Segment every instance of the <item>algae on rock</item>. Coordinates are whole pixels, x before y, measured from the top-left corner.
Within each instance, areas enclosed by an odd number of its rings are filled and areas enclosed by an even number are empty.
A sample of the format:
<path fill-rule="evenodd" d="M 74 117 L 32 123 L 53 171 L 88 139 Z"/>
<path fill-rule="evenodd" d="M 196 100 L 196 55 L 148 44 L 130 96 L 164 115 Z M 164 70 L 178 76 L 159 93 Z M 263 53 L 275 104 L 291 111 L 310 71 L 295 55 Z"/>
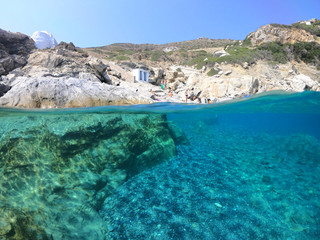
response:
<path fill-rule="evenodd" d="M 0 125 L 0 211 L 4 213 L 0 215 L 0 239 L 48 239 L 48 236 L 54 239 L 66 238 L 71 239 L 103 239 L 103 223 L 98 213 L 105 199 L 130 177 L 142 171 L 171 158 L 176 154 L 175 144 L 165 116 L 160 114 L 100 113 L 75 113 L 69 114 L 61 112 L 57 114 L 53 113 L 37 114 L 3 113 Z M 24 236 L 20 236 L 22 227 L 30 230 Z"/>

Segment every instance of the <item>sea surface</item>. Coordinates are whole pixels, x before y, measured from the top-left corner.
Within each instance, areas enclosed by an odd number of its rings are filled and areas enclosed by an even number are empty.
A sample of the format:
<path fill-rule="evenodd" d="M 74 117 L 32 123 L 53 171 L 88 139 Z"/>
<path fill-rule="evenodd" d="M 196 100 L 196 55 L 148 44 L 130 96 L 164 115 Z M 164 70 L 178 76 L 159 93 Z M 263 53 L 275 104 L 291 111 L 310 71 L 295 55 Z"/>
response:
<path fill-rule="evenodd" d="M 147 239 L 176 240 L 180 239 L 201 240 L 227 239 L 232 240 L 265 239 L 304 240 L 320 239 L 320 93 L 308 91 L 301 93 L 272 92 L 243 99 L 215 104 L 177 104 L 165 103 L 130 106 L 110 106 L 78 109 L 32 110 L 0 109 L 0 239 Z"/>

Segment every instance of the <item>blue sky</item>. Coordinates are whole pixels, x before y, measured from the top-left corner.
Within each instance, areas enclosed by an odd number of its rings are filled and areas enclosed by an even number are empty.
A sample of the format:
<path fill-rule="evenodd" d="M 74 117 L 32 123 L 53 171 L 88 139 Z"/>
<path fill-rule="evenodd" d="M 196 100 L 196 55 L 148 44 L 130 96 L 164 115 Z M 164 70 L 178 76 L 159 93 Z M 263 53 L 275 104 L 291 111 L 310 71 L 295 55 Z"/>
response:
<path fill-rule="evenodd" d="M 200 37 L 205 37 L 217 39 L 227 38 L 234 39 L 244 39 L 246 35 L 264 25 L 271 23 L 291 24 L 300 20 L 305 20 L 313 18 L 320 18 L 320 0 L 214 0 L 135 0 L 41 0 L 1 0 L 0 28 L 14 32 L 21 32 L 29 35 L 38 30 L 45 30 L 53 34 L 57 41 L 73 42 L 76 46 L 83 47 L 101 46 L 119 42 L 142 43 L 153 43 L 158 44 L 196 39 Z"/>

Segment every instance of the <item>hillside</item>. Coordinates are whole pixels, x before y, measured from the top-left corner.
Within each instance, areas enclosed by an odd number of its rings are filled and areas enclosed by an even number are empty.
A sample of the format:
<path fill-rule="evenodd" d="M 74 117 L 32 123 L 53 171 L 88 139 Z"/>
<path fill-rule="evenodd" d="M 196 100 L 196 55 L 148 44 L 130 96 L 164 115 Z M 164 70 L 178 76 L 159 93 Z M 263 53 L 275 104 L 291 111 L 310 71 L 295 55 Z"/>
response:
<path fill-rule="evenodd" d="M 316 66 L 319 70 L 320 66 L 319 58 L 320 54 L 320 21 L 316 19 L 306 21 L 302 21 L 291 25 L 271 24 L 263 26 L 256 31 L 248 35 L 244 41 L 225 39 L 218 40 L 216 39 L 200 38 L 195 40 L 158 45 L 154 44 L 141 44 L 119 43 L 101 47 L 90 48 L 84 49 L 89 53 L 104 59 L 120 63 L 125 62 L 140 62 L 155 67 L 167 67 L 171 65 L 193 66 L 201 70 L 204 66 L 210 70 L 215 64 L 225 62 L 231 64 L 242 64 L 246 63 L 250 66 L 260 60 L 276 63 L 286 63 L 294 60 L 299 62 L 301 61 Z M 225 54 L 213 54 L 220 50 L 226 50 Z"/>
<path fill-rule="evenodd" d="M 320 21 L 316 19 L 302 21 L 291 25 L 271 24 L 262 27 L 251 33 L 243 40 L 216 40 L 204 38 L 189 41 L 159 45 L 147 44 L 114 44 L 102 47 L 84 49 L 91 55 L 101 58 L 106 63 L 117 67 L 118 73 L 111 74 L 111 78 L 120 75 L 124 76 L 135 68 L 143 68 L 149 70 L 151 78 L 157 86 L 166 81 L 176 95 L 183 99 L 186 89 L 192 89 L 203 98 L 214 98 L 218 101 L 272 90 L 301 91 L 306 89 L 317 90 L 320 79 L 320 42 L 319 38 L 320 30 Z M 112 79 L 115 81 L 122 80 L 127 81 L 126 77 Z"/>
<path fill-rule="evenodd" d="M 204 49 L 220 48 L 233 43 L 239 42 L 235 40 L 225 39 L 219 39 L 199 38 L 199 39 L 180 42 L 169 43 L 165 44 L 143 44 L 121 43 L 117 43 L 101 47 L 86 48 L 85 50 L 94 55 L 105 58 L 112 61 L 147 61 L 149 60 L 155 64 L 162 62 L 171 62 L 177 64 L 182 64 L 190 59 L 198 56 L 197 50 Z"/>
<path fill-rule="evenodd" d="M 216 39 L 201 38 L 188 41 L 164 44 L 141 44 L 121 43 L 100 47 L 81 49 L 63 42 L 53 48 L 40 50 L 35 48 L 33 40 L 23 34 L 8 32 L 0 29 L 0 47 L 1 51 L 0 62 L 0 105 L 10 107 L 74 107 L 146 103 L 150 103 L 158 101 L 179 102 L 193 102 L 213 100 L 217 102 L 237 98 L 247 97 L 255 94 L 273 90 L 296 91 L 303 91 L 307 90 L 320 91 L 320 20 L 313 19 L 288 25 L 270 24 L 261 27 L 247 36 L 244 40 Z M 138 81 L 132 70 L 138 68 L 146 70 L 149 77 L 148 82 Z M 162 89 L 165 84 L 167 89 Z"/>

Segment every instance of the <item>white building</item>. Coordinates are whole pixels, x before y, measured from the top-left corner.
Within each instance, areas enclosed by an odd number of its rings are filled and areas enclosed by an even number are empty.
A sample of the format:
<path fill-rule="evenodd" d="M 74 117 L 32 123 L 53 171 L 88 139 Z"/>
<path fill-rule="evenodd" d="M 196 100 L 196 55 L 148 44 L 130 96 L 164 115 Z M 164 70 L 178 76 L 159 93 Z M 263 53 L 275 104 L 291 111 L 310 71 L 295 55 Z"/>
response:
<path fill-rule="evenodd" d="M 149 72 L 146 70 L 142 69 L 138 68 L 140 69 L 133 69 L 132 72 L 134 78 L 134 82 L 139 81 L 149 82 Z"/>

